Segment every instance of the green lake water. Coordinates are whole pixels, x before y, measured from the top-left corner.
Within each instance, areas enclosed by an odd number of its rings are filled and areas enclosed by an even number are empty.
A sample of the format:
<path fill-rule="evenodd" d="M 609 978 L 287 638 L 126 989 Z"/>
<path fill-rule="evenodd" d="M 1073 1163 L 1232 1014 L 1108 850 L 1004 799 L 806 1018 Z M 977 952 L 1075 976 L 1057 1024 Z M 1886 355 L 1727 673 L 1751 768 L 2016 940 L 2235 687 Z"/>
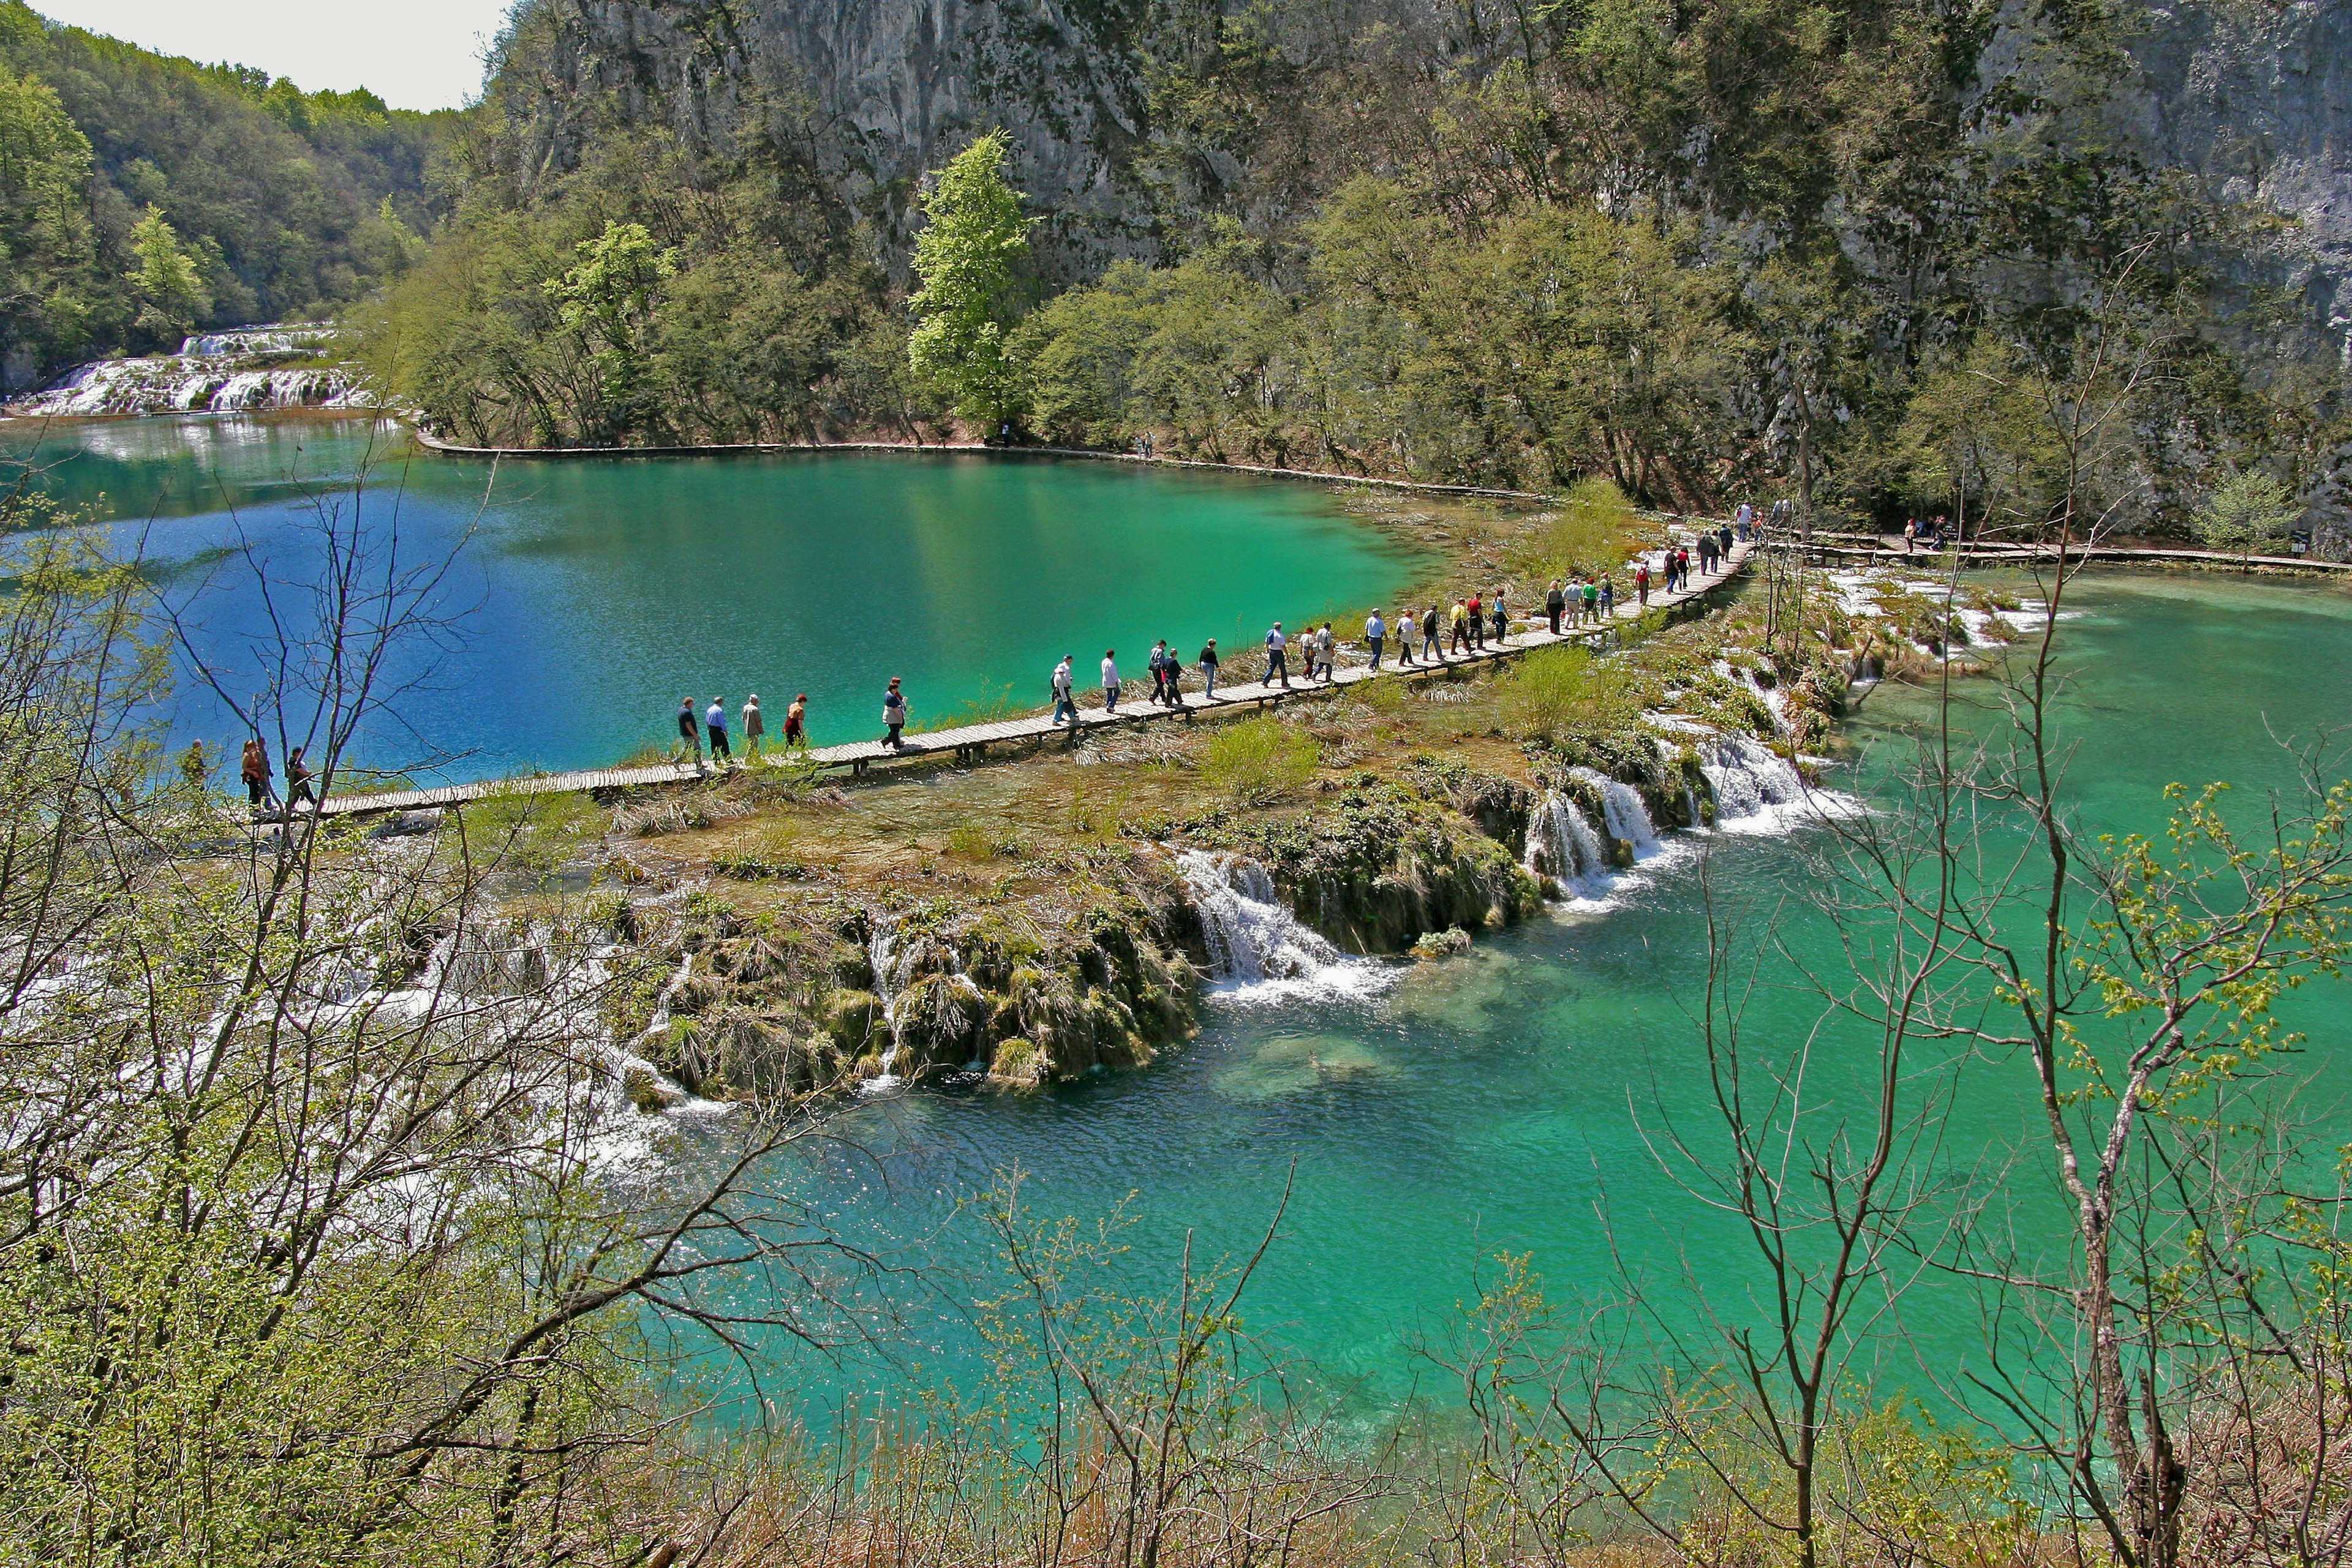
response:
<path fill-rule="evenodd" d="M 353 515 L 373 563 L 410 570 L 451 563 L 428 607 L 448 624 L 397 659 L 398 707 L 362 736 L 353 761 L 444 779 L 610 764 L 643 746 L 672 744 L 677 699 L 726 697 L 731 721 L 748 692 L 758 691 L 773 733 L 793 694 L 805 690 L 816 743 L 878 736 L 884 685 L 901 676 L 918 725 L 1008 697 L 1024 707 L 1045 700 L 1052 663 L 1069 653 L 1088 682 L 1106 647 L 1139 674 L 1151 644 L 1165 636 L 1191 656 L 1209 636 L 1229 647 L 1256 641 L 1271 620 L 1369 605 L 1405 585 L 1417 556 L 1343 514 L 1321 487 L 1094 462 L 888 453 L 485 463 L 417 454 L 393 426 L 360 420 L 184 418 L 0 425 L 0 458 L 37 460 L 49 494 L 112 517 L 116 542 L 142 550 L 184 612 L 197 647 L 238 699 L 261 686 L 264 577 L 283 607 L 320 563 L 320 500 L 368 475 Z M 195 682 L 183 681 L 178 729 L 184 738 L 228 739 L 236 726 Z"/>
<path fill-rule="evenodd" d="M 878 1153 L 803 1179 L 855 1237 L 934 1269 L 925 1353 L 935 1369 L 969 1367 L 956 1304 L 1001 1287 L 988 1247 L 953 1204 L 1018 1165 L 1035 1213 L 1098 1215 L 1129 1195 L 1139 1220 L 1119 1272 L 1131 1289 L 1166 1286 L 1189 1235 L 1196 1258 L 1244 1255 L 1258 1240 L 1295 1166 L 1297 1189 L 1244 1312 L 1252 1329 L 1363 1419 L 1379 1420 L 1415 1398 L 1447 1399 L 1445 1379 L 1414 1347 L 1444 1336 L 1497 1251 L 1527 1252 L 1558 1298 L 1610 1292 L 1621 1265 L 1644 1279 L 1667 1317 L 1688 1326 L 1707 1308 L 1735 1321 L 1753 1312 L 1754 1248 L 1731 1221 L 1680 1192 L 1652 1142 L 1670 1123 L 1705 1141 L 1711 1133 L 1692 1020 L 1703 976 L 1702 868 L 1722 904 L 1816 963 L 1834 956 L 1804 858 L 1821 828 L 1790 834 L 1684 837 L 1602 911 L 1547 917 L 1478 943 L 1465 958 L 1412 967 L 1370 998 L 1212 1001 L 1202 1034 L 1152 1065 L 1033 1097 L 920 1091 L 861 1109 L 843 1131 Z M 2294 775 L 2274 742 L 2352 720 L 2352 595 L 2329 586 L 2250 586 L 2224 578 L 2106 575 L 2083 581 L 2062 630 L 2072 680 L 2065 716 L 2073 796 L 2091 825 L 2152 829 L 2166 783 L 2235 780 L 2244 812 Z M 1871 1328 L 1861 1362 L 1894 1385 L 1923 1391 L 1980 1356 L 1978 1310 L 1967 1288 L 1929 1277 Z M 2021 1064 L 1990 1060 L 1964 1069 L 1932 1166 L 1989 1169 L 2032 1142 L 2033 1118 Z M 1847 729 L 1858 750 L 1830 781 L 1865 796 L 1882 792 L 1907 732 L 1929 715 L 1924 693 L 1882 688 Z M 2345 994 L 2336 985 L 2292 997 L 2288 1016 L 2312 1040 L 2289 1070 L 2331 1107 L 2347 1086 Z M 1749 1049 L 1780 1051 L 1807 1037 L 1822 1010 L 1783 964 L 1766 963 L 1747 1021 Z M 1832 1026 L 1818 1039 L 1811 1087 L 1831 1099 L 1872 1060 L 1869 1042 Z M 2052 1190 L 2046 1161 L 2027 1160 L 2002 1183 L 2030 1234 Z M 847 1369 L 810 1373 L 827 1400 L 869 1394 L 907 1375 Z"/>

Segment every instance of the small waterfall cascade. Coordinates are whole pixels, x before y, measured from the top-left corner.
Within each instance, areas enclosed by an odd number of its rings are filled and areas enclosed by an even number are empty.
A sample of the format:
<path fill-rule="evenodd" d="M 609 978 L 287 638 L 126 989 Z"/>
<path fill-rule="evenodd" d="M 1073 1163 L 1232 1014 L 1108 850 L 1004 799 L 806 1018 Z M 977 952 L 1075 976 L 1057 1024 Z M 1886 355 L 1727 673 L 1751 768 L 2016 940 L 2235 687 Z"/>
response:
<path fill-rule="evenodd" d="M 1757 816 L 1769 808 L 1801 803 L 1805 795 L 1805 784 L 1792 764 L 1748 736 L 1727 731 L 1700 743 L 1701 768 L 1715 793 L 1719 821 Z"/>
<path fill-rule="evenodd" d="M 1604 897 L 1613 878 L 1607 853 L 1591 824 L 1571 798 L 1548 790 L 1530 820 L 1524 864 L 1532 872 L 1559 883 L 1571 897 L 1593 900 Z"/>
<path fill-rule="evenodd" d="M 1573 775 L 1593 786 L 1601 795 L 1606 830 L 1612 837 L 1630 844 L 1637 859 L 1655 854 L 1660 847 L 1656 832 L 1642 797 L 1633 786 L 1591 769 L 1576 769 Z"/>
<path fill-rule="evenodd" d="M 332 362 L 333 336 L 322 329 L 274 325 L 188 337 L 177 354 L 94 362 L 78 367 L 47 387 L 7 405 L 11 414 L 37 416 L 252 412 L 293 408 L 348 408 L 372 406 L 373 401 L 349 367 Z M 312 363 L 289 364 L 275 362 L 307 356 Z"/>
<path fill-rule="evenodd" d="M 904 989 L 912 952 L 903 949 L 895 927 L 877 917 L 868 944 L 868 961 L 874 976 L 876 995 L 889 1038 L 881 1054 L 878 1076 L 861 1084 L 861 1093 L 884 1092 L 898 1088 L 901 1081 L 893 1070 L 901 1045 L 896 1013 L 898 997 Z"/>
<path fill-rule="evenodd" d="M 1339 967 L 1360 963 L 1299 922 L 1281 899 L 1264 866 L 1244 857 L 1192 850 L 1178 856 L 1178 865 L 1198 907 L 1215 980 L 1246 984 L 1278 979 L 1311 978 Z"/>

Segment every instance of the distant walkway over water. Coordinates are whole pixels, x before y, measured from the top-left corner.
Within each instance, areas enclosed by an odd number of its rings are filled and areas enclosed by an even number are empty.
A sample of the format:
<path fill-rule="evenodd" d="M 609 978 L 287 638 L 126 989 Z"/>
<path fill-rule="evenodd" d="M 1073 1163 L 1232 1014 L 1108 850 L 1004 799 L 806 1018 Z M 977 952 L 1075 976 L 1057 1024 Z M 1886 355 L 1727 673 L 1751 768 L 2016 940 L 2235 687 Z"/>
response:
<path fill-rule="evenodd" d="M 1538 648 L 1575 643 L 1599 648 L 1614 639 L 1618 624 L 1654 609 L 1685 605 L 1742 572 L 1756 546 L 1737 542 L 1717 572 L 1705 573 L 1693 566 L 1690 587 L 1669 594 L 1654 588 L 1646 606 L 1630 600 L 1617 603 L 1611 621 L 1552 633 L 1538 619 L 1506 644 L 1490 641 L 1481 649 L 1403 667 L 1390 659 L 1379 671 L 1363 663 L 1336 669 L 1330 681 L 1250 682 L 1222 688 L 1212 697 L 1188 692 L 1181 707 L 1171 708 L 1139 697 L 1114 710 L 1084 710 L 1075 722 L 1057 725 L 1038 715 L 908 735 L 898 749 L 873 741 L 814 748 L 772 749 L 741 767 L 846 768 L 860 773 L 875 763 L 950 757 L 961 763 L 978 762 L 992 745 L 1087 735 L 1241 709 L 1259 708 L 1374 679 L 1414 677 L 1504 661 Z M 435 787 L 329 796 L 320 812 L 328 816 L 429 809 L 493 797 L 582 792 L 672 784 L 723 776 L 724 771 L 685 762 L 527 775 Z"/>

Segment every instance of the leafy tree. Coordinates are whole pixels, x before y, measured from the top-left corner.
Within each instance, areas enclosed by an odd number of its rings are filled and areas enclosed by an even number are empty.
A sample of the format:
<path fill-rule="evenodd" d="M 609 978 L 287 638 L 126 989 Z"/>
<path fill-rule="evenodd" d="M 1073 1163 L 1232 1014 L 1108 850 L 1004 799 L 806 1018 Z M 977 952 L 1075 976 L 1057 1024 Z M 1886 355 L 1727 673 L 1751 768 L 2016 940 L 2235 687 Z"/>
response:
<path fill-rule="evenodd" d="M 2195 514 L 2192 526 L 2199 541 L 2211 550 L 2242 552 L 2249 560 L 2258 546 L 2284 540 L 2302 515 L 2302 508 L 2285 486 L 2267 473 L 2251 468 L 2230 476 L 2214 489 L 2206 505 Z"/>
<path fill-rule="evenodd" d="M 51 88 L 0 67 L 0 351 L 41 350 L 56 342 L 75 341 L 89 313 L 89 273 L 95 258 L 86 193 L 91 167 L 90 144 L 72 124 Z"/>
<path fill-rule="evenodd" d="M 211 298 L 194 257 L 182 247 L 176 233 L 160 209 L 151 205 L 131 232 L 131 250 L 137 263 L 128 277 L 138 309 L 133 327 L 141 335 L 164 346 L 176 347 L 181 335 L 210 309 Z"/>
<path fill-rule="evenodd" d="M 607 441 L 651 430 L 661 423 L 646 342 L 656 293 L 678 270 L 675 251 L 659 247 L 643 224 L 607 222 L 601 236 L 577 245 L 577 264 L 543 287 L 556 303 L 560 325 L 584 343 L 596 380 L 591 432 Z"/>
<path fill-rule="evenodd" d="M 959 416 L 987 433 L 1021 412 L 1021 391 L 1015 364 L 1007 352 L 1007 333 L 1020 312 L 1019 265 L 1029 250 L 1029 220 L 1021 216 L 1022 197 L 1004 175 L 1011 139 L 1001 130 L 984 133 L 940 170 L 921 200 L 928 224 L 916 239 L 915 267 L 921 284 L 908 301 L 920 320 L 909 341 L 909 362 L 918 377 L 941 390 Z"/>

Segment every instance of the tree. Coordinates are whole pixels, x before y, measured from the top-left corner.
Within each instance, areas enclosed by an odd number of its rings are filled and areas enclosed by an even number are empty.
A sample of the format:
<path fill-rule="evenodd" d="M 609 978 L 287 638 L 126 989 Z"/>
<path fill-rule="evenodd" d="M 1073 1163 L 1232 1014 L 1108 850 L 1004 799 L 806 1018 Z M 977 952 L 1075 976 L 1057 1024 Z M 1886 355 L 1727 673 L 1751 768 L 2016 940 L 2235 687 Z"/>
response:
<path fill-rule="evenodd" d="M 1031 221 L 1021 215 L 1022 195 L 1004 176 L 1011 140 L 1001 129 L 981 136 L 937 174 L 921 201 L 928 223 L 916 240 L 915 268 L 921 282 L 908 302 L 920 320 L 909 341 L 909 362 L 917 374 L 951 399 L 958 416 L 987 432 L 1021 412 L 1020 377 L 1006 350 L 1006 334 L 1020 313 L 1019 264 L 1028 252 Z"/>
<path fill-rule="evenodd" d="M 584 342 L 595 381 L 589 428 L 591 438 L 609 442 L 656 427 L 660 422 L 646 339 L 657 289 L 677 272 L 675 250 L 659 247 L 643 224 L 606 222 L 603 234 L 577 245 L 578 264 L 542 286 L 557 304 L 560 325 Z"/>
<path fill-rule="evenodd" d="M 2286 538 L 2303 510 L 2287 488 L 2267 473 L 2250 468 L 2231 476 L 2212 490 L 2206 505 L 2196 513 L 2191 523 L 2198 539 L 2210 550 L 2241 552 L 2249 564 L 2257 546 Z"/>
<path fill-rule="evenodd" d="M 76 339 L 89 312 L 87 271 L 94 257 L 87 199 L 92 150 L 47 85 L 0 68 L 0 350 L 26 347 L 40 350 Z"/>
<path fill-rule="evenodd" d="M 177 234 L 159 208 L 151 204 L 131 232 L 131 248 L 138 263 L 128 276 L 138 308 L 133 325 L 137 332 L 176 348 L 180 336 L 210 309 L 212 300 L 194 256 L 180 245 Z"/>

